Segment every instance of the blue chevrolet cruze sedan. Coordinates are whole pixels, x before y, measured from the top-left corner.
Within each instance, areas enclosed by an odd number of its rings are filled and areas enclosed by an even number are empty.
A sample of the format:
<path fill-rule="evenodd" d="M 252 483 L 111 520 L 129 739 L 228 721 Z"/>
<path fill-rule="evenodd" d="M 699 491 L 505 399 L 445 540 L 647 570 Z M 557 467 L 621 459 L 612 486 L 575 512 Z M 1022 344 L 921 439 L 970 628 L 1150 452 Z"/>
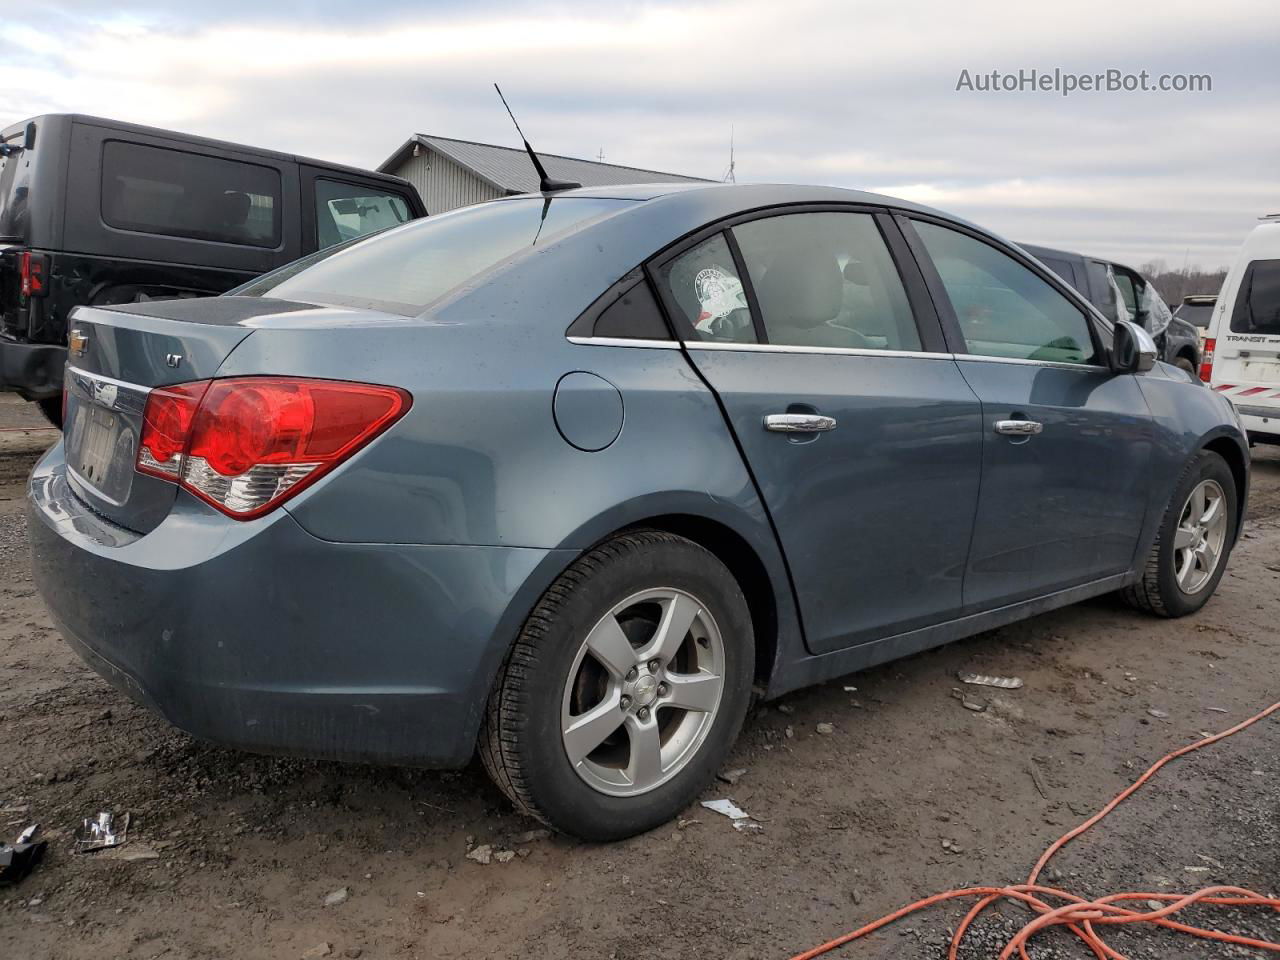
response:
<path fill-rule="evenodd" d="M 1248 486 L 1248 444 L 1231 404 L 1157 359 L 1142 328 L 1108 321 L 1038 261 L 984 230 L 936 211 L 872 194 L 823 188 L 703 184 L 584 189 L 498 200 L 430 218 L 309 257 L 218 298 L 77 309 L 70 326 L 65 438 L 38 463 L 29 485 L 36 581 L 67 641 L 104 677 L 190 734 L 250 750 L 401 764 L 462 766 L 476 751 L 516 808 L 584 839 L 623 838 L 669 819 L 703 790 L 737 735 L 755 687 L 768 697 L 1112 590 L 1164 617 L 1196 612 L 1214 592 L 1239 531 Z"/>

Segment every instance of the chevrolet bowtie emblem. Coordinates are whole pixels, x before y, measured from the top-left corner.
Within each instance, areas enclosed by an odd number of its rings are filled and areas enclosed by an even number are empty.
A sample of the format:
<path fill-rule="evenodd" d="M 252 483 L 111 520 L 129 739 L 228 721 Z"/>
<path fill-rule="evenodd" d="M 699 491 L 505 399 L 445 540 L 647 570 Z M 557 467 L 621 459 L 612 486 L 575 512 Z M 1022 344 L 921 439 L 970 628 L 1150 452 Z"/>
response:
<path fill-rule="evenodd" d="M 89 342 L 88 336 L 81 329 L 73 329 L 68 338 L 68 345 L 70 353 L 76 356 L 83 356 L 87 350 Z"/>

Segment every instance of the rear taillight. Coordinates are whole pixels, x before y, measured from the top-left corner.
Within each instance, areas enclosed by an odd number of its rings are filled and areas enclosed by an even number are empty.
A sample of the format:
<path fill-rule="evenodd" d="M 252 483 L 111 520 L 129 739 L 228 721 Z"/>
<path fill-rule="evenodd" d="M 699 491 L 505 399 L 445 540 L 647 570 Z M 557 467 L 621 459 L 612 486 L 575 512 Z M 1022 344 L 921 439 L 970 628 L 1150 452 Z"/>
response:
<path fill-rule="evenodd" d="M 1211 382 L 1216 343 L 1216 338 L 1206 338 L 1199 373 L 1200 379 L 1207 384 Z"/>
<path fill-rule="evenodd" d="M 140 472 L 174 481 L 228 515 L 242 520 L 263 515 L 342 462 L 400 418 L 411 406 L 410 394 L 396 388 L 345 382 L 276 377 L 246 377 L 190 383 L 154 390 L 148 395 L 136 466 Z"/>
<path fill-rule="evenodd" d="M 20 292 L 23 297 L 44 296 L 46 292 L 46 282 L 47 260 L 43 255 L 24 251 L 19 256 L 19 268 Z"/>

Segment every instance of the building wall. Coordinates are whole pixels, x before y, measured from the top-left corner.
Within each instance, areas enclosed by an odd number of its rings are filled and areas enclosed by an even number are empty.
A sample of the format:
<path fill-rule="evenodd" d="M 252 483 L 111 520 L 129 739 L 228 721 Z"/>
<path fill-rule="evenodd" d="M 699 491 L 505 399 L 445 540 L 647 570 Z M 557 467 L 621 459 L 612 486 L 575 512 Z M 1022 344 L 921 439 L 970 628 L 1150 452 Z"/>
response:
<path fill-rule="evenodd" d="M 396 169 L 387 171 L 411 181 L 417 189 L 431 215 L 467 205 L 498 198 L 505 194 L 443 155 L 422 146 L 420 156 L 411 156 Z"/>

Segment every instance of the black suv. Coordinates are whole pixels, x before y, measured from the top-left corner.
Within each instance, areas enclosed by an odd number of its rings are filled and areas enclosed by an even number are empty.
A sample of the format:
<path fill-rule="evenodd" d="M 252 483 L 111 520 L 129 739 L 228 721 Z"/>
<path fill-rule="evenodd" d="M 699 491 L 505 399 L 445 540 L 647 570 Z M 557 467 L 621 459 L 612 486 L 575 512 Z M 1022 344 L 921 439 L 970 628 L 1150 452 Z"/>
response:
<path fill-rule="evenodd" d="M 1165 301 L 1151 283 L 1136 270 L 1121 264 L 1071 252 L 1021 243 L 1022 248 L 1076 289 L 1114 323 L 1119 317 L 1122 304 L 1127 318 L 1141 325 L 1151 333 L 1161 351 L 1161 359 L 1180 367 L 1195 378 L 1201 359 L 1200 338 L 1195 326 L 1174 317 Z"/>
<path fill-rule="evenodd" d="M 74 306 L 215 295 L 313 251 L 427 214 L 414 186 L 397 177 L 179 133 L 79 115 L 46 115 L 0 130 L 0 387 L 37 402 L 54 423 L 59 421 L 68 314 Z"/>

